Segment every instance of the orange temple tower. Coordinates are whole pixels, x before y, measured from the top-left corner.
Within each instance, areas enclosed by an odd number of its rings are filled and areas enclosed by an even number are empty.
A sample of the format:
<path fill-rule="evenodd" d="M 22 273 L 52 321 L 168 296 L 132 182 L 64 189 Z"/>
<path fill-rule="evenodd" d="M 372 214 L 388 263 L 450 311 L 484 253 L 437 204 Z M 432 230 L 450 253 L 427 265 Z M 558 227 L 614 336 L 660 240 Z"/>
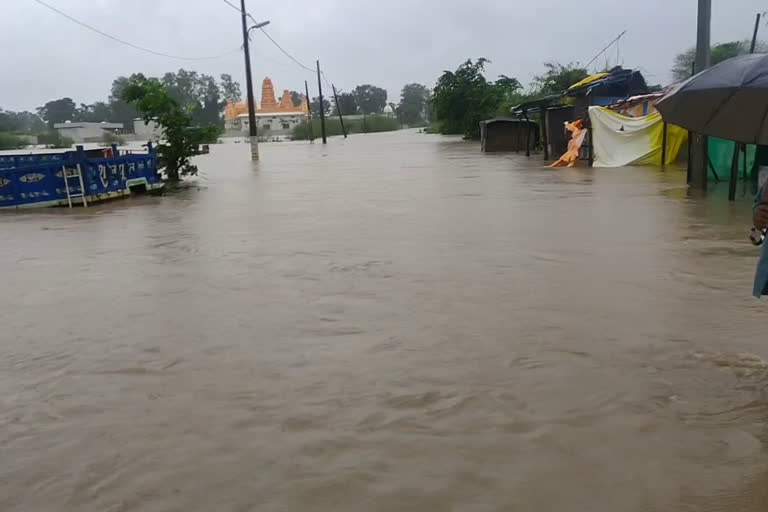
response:
<path fill-rule="evenodd" d="M 300 105 L 295 105 L 289 91 L 284 90 L 279 103 L 276 99 L 273 82 L 269 77 L 265 77 L 262 84 L 262 91 L 260 107 L 256 112 L 257 114 L 276 113 L 274 114 L 289 113 L 300 113 L 306 115 L 309 113 L 308 104 L 306 98 L 303 98 Z M 225 119 L 231 121 L 237 119 L 239 116 L 248 114 L 248 107 L 246 103 L 236 103 L 228 102 L 225 111 Z"/>

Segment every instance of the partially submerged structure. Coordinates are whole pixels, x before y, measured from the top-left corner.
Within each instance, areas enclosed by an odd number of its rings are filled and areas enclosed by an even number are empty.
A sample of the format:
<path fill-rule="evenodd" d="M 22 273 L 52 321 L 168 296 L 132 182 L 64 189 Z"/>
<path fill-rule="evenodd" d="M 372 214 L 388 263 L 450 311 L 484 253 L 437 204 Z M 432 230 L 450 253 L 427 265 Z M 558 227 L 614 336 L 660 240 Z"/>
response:
<path fill-rule="evenodd" d="M 149 143 L 147 153 L 120 152 L 116 146 L 86 151 L 81 145 L 72 151 L 18 154 L 0 154 L 0 209 L 31 208 L 80 204 L 87 205 L 99 201 L 128 196 L 132 193 L 158 191 L 165 186 L 158 168 L 156 151 Z"/>
<path fill-rule="evenodd" d="M 74 143 L 91 143 L 102 142 L 108 134 L 114 135 L 123 133 L 124 127 L 123 123 L 93 122 L 75 122 L 67 121 L 63 123 L 55 123 L 54 128 L 61 136 L 70 138 Z"/>
<path fill-rule="evenodd" d="M 566 123 L 582 120 L 587 131 L 583 148 L 582 157 L 589 160 L 591 164 L 594 157 L 592 132 L 589 128 L 589 107 L 611 105 L 649 94 L 650 90 L 640 71 L 616 67 L 609 72 L 592 75 L 569 87 L 566 91 L 527 102 L 514 107 L 511 113 L 514 119 L 537 125 L 541 138 L 527 148 L 526 155 L 540 145 L 545 160 L 549 160 L 551 155 L 559 155 L 568 151 L 570 133 L 565 130 Z M 624 106 L 628 108 L 644 104 L 639 101 Z M 649 108 L 647 103 L 639 108 Z"/>
<path fill-rule="evenodd" d="M 535 147 L 539 139 L 539 128 L 536 123 L 511 117 L 498 117 L 480 122 L 481 138 L 481 149 L 485 152 L 496 152 L 530 150 L 531 146 Z"/>

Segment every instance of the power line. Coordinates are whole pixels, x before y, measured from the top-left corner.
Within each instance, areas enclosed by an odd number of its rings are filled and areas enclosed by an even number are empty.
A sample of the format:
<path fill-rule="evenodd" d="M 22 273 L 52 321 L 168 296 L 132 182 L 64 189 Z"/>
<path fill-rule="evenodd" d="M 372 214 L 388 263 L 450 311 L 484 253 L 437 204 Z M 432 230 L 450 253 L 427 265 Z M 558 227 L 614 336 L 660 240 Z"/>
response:
<path fill-rule="evenodd" d="M 225 3 L 231 7 L 236 10 L 240 13 L 242 13 L 241 9 L 227 0 L 223 0 Z"/>
<path fill-rule="evenodd" d="M 321 71 L 321 75 L 323 79 L 327 86 L 332 88 L 333 87 L 332 85 L 327 78 L 324 71 Z"/>
<path fill-rule="evenodd" d="M 303 64 L 295 58 L 288 52 L 273 38 L 266 31 L 263 27 L 260 29 L 269 40 L 285 55 L 296 64 L 300 67 L 314 74 L 315 70 Z M 233 9 L 242 14 L 241 8 L 232 3 L 228 0 L 221 0 Z M 250 13 L 246 12 L 247 17 L 254 23 L 257 24 L 259 23 Z"/>
<path fill-rule="evenodd" d="M 172 55 L 157 51 L 137 45 L 102 31 L 75 18 L 50 5 L 42 0 L 34 0 L 34 1 L 52 11 L 64 17 L 72 22 L 111 40 L 138 50 L 154 55 L 173 59 L 194 61 L 205 60 L 212 60 L 221 58 L 240 51 L 240 47 L 218 55 L 205 57 L 192 57 Z"/>
<path fill-rule="evenodd" d="M 294 63 L 304 70 L 314 74 L 316 70 L 303 64 L 286 50 L 261 26 L 260 30 L 270 41 L 277 48 Z M 226 4 L 233 9 L 242 14 L 242 9 L 228 0 L 221 0 Z M 332 87 L 324 72 L 321 71 L 322 78 L 328 87 Z M 260 24 L 250 13 L 246 12 L 246 16 L 255 24 Z M 274 63 L 278 62 L 272 61 Z"/>
<path fill-rule="evenodd" d="M 609 49 L 615 42 L 619 41 L 621 37 L 622 37 L 626 34 L 627 30 L 624 30 L 604 48 L 590 60 L 584 68 L 584 69 L 588 69 L 591 64 L 601 55 Z"/>
<path fill-rule="evenodd" d="M 302 68 L 310 72 L 316 72 L 313 69 L 305 65 L 300 62 L 289 53 L 280 45 L 262 28 L 261 29 L 262 33 L 285 55 L 289 58 L 295 63 Z"/>

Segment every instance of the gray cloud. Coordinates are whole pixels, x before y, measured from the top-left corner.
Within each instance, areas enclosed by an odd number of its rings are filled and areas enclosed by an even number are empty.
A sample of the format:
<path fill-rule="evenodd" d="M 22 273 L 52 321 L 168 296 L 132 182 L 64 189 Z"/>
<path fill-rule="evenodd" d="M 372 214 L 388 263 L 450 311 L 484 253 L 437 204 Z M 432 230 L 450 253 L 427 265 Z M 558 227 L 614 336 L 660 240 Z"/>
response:
<path fill-rule="evenodd" d="M 475 0 L 387 0 L 288 0 L 278 1 L 248 0 L 250 11 L 258 19 L 272 20 L 269 30 L 273 37 L 305 64 L 312 66 L 319 58 L 329 79 L 344 91 L 362 83 L 372 83 L 388 89 L 390 100 L 396 101 L 403 83 L 419 82 L 432 86 L 443 69 L 453 69 L 468 57 L 489 57 L 488 77 L 503 73 L 528 83 L 546 60 L 586 62 L 623 29 L 629 30 L 621 42 L 619 55 L 614 48 L 607 56 L 609 65 L 618 61 L 628 67 L 641 68 L 652 82 L 668 83 L 672 56 L 695 43 L 696 0 L 653 0 L 630 2 L 618 9 L 616 0 L 567 1 L 563 0 Z M 153 76 L 182 67 L 214 75 L 229 73 L 243 82 L 243 60 L 240 52 L 216 60 L 187 62 L 148 55 L 96 35 L 29 0 L 0 0 L 0 48 L 0 107 L 8 109 L 33 109 L 51 99 L 67 96 L 84 103 L 106 99 L 113 78 L 139 71 Z M 216 55 L 240 47 L 239 15 L 220 0 L 47 0 L 50 4 L 102 30 L 139 45 L 170 54 L 194 56 Z M 253 38 L 255 80 L 271 75 L 277 89 L 303 89 L 303 80 L 309 80 L 313 95 L 317 85 L 313 75 L 295 66 L 258 32 Z M 750 38 L 755 13 L 766 8 L 765 0 L 714 1 L 712 42 Z"/>

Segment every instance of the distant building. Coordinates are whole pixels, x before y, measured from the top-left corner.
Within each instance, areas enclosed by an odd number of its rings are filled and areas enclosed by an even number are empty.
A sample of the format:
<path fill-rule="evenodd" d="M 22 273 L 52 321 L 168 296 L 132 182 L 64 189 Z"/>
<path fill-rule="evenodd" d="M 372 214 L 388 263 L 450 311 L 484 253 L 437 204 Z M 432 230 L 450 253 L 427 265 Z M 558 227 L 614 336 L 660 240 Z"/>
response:
<path fill-rule="evenodd" d="M 279 103 L 276 99 L 272 82 L 270 78 L 266 77 L 263 82 L 260 108 L 255 113 L 259 135 L 289 135 L 296 126 L 307 119 L 309 110 L 306 98 L 302 100 L 301 105 L 295 105 L 288 90 L 284 90 L 283 94 Z M 248 103 L 236 103 L 229 102 L 226 107 L 225 116 L 225 128 L 228 133 L 248 134 L 250 130 L 249 123 Z"/>
<path fill-rule="evenodd" d="M 145 122 L 142 118 L 138 118 L 133 121 L 134 132 L 136 140 L 143 141 L 159 141 L 162 137 L 162 131 L 160 126 L 154 121 Z"/>
<path fill-rule="evenodd" d="M 383 115 L 386 117 L 394 118 L 395 116 L 395 111 L 392 105 L 388 104 L 384 107 L 383 111 Z"/>
<path fill-rule="evenodd" d="M 124 126 L 122 123 L 111 123 L 103 122 L 99 123 L 91 122 L 75 122 L 67 121 L 67 122 L 54 124 L 54 127 L 62 136 L 70 138 L 76 143 L 80 143 L 99 142 L 103 141 L 105 134 L 110 133 L 114 134 L 123 132 Z"/>

